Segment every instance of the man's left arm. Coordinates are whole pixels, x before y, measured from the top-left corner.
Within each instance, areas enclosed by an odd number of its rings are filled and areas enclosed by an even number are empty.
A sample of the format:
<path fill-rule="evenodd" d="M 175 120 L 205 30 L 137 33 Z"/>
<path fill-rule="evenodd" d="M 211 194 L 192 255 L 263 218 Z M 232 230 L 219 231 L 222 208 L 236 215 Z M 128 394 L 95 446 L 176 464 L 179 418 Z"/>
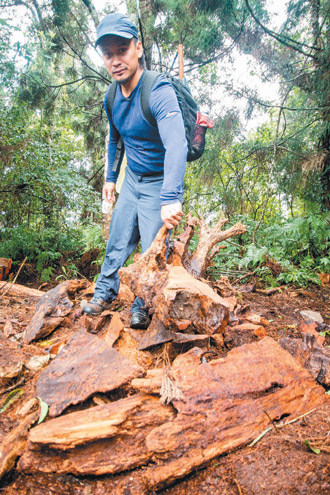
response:
<path fill-rule="evenodd" d="M 182 208 L 181 199 L 183 195 L 183 180 L 186 166 L 187 148 L 187 144 L 185 136 L 185 130 L 182 116 L 175 93 L 171 85 L 166 81 L 162 80 L 154 89 L 151 94 L 150 101 L 150 105 L 152 112 L 156 119 L 159 132 L 165 150 L 164 167 L 164 180 L 161 192 L 161 216 L 164 223 L 167 228 L 172 228 L 178 224 L 182 216 Z"/>

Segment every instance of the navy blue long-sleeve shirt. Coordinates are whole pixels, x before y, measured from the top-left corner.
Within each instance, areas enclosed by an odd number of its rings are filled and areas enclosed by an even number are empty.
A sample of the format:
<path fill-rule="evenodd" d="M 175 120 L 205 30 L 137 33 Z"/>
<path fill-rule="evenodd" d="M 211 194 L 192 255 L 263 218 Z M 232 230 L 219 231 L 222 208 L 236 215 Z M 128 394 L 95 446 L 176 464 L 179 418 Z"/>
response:
<path fill-rule="evenodd" d="M 141 107 L 140 98 L 142 77 L 128 98 L 124 98 L 118 83 L 113 105 L 113 123 L 123 138 L 128 166 L 136 175 L 145 175 L 164 171 L 164 180 L 160 197 L 162 205 L 177 202 L 179 194 L 183 192 L 183 179 L 186 165 L 187 145 L 184 126 L 182 116 L 175 93 L 170 83 L 164 77 L 158 80 L 151 91 L 149 104 L 152 113 L 157 123 L 157 127 L 153 126 L 144 118 Z M 110 136 L 108 152 L 108 171 L 106 181 L 115 183 L 119 173 L 112 172 L 112 167 L 116 150 L 116 135 L 108 113 L 106 96 L 104 103 L 110 126 Z"/>

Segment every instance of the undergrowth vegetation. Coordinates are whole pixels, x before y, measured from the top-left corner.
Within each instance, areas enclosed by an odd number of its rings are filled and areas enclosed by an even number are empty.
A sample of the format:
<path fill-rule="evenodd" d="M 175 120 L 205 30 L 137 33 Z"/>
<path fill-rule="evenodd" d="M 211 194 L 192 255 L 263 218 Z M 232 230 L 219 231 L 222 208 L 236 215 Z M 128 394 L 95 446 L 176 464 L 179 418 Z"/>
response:
<path fill-rule="evenodd" d="M 248 232 L 241 236 L 239 240 L 234 240 L 227 243 L 227 247 L 216 257 L 211 273 L 223 273 L 234 279 L 239 279 L 244 282 L 248 280 L 250 275 L 255 275 L 267 286 L 277 286 L 283 284 L 293 284 L 297 286 L 306 286 L 310 283 L 320 284 L 318 273 L 330 273 L 330 213 L 311 213 L 300 217 L 286 219 L 279 217 L 269 222 L 261 223 L 256 233 L 257 222 L 242 217 L 238 218 L 248 226 Z"/>

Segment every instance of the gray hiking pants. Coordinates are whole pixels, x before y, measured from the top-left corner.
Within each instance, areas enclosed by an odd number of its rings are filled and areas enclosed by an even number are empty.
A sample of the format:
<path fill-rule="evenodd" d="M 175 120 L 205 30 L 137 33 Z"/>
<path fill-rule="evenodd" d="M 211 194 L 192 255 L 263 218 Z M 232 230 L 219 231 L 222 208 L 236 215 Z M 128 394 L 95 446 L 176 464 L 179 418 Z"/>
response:
<path fill-rule="evenodd" d="M 118 271 L 123 265 L 141 240 L 142 252 L 146 251 L 151 244 L 163 224 L 160 214 L 160 192 L 163 182 L 163 175 L 143 177 L 137 176 L 127 166 L 121 191 L 113 212 L 104 262 L 101 268 L 101 272 L 97 280 L 94 297 L 110 302 L 114 300 L 118 294 L 120 281 L 119 280 Z M 142 299 L 136 298 L 131 309 L 131 314 L 145 305 Z"/>

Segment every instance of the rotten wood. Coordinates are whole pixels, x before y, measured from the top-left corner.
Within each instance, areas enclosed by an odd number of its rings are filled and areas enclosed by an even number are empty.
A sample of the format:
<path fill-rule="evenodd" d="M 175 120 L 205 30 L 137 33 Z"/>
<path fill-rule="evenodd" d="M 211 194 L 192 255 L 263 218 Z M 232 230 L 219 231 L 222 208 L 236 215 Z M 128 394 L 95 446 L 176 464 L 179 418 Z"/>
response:
<path fill-rule="evenodd" d="M 142 376 L 144 372 L 143 368 L 122 356 L 99 337 L 88 333 L 84 330 L 79 330 L 52 362 L 41 374 L 37 383 L 37 393 L 49 406 L 49 416 L 56 416 L 60 414 L 70 405 L 78 404 L 97 392 L 105 393 L 127 384 L 135 377 Z"/>
<path fill-rule="evenodd" d="M 8 339 L 0 334 L 0 387 L 4 386 L 11 380 L 18 377 L 22 374 L 25 358 L 24 354 L 16 342 L 13 342 Z"/>
<path fill-rule="evenodd" d="M 174 419 L 176 411 L 170 406 L 164 406 L 160 403 L 159 398 L 143 394 L 138 394 L 112 403 L 94 407 L 84 411 L 75 412 L 59 418 L 54 419 L 33 429 L 30 435 L 29 449 L 21 458 L 18 466 L 18 470 L 28 473 L 42 472 L 49 473 L 56 471 L 58 474 L 66 472 L 77 474 L 101 475 L 108 473 L 114 473 L 134 468 L 145 464 L 152 459 L 152 452 L 147 449 L 145 438 L 153 429 Z"/>
<path fill-rule="evenodd" d="M 10 296 L 13 297 L 25 299 L 27 298 L 31 298 L 40 299 L 45 293 L 45 292 L 35 289 L 27 287 L 17 284 L 14 285 L 8 282 L 6 282 L 0 281 L 0 295 L 2 295 L 6 289 L 10 286 Z"/>
<path fill-rule="evenodd" d="M 100 337 L 111 347 L 113 346 L 116 341 L 117 341 L 121 334 L 124 330 L 124 325 L 121 319 L 117 313 L 113 313 L 111 320 L 105 331 Z"/>
<path fill-rule="evenodd" d="M 255 438 L 270 423 L 265 410 L 274 422 L 284 415 L 299 415 L 327 401 L 323 388 L 318 386 L 309 374 L 300 366 L 275 341 L 268 337 L 259 342 L 243 346 L 232 351 L 224 358 L 202 364 L 200 362 L 201 350 L 193 349 L 175 360 L 171 371 L 186 400 L 173 402 L 178 413 L 174 421 L 154 429 L 146 438 L 147 447 L 154 453 L 154 465 L 146 468 L 143 474 L 149 489 L 158 489 L 168 485 L 215 457 Z"/>
<path fill-rule="evenodd" d="M 158 396 L 164 383 L 164 369 L 149 370 L 145 378 L 132 380 L 132 384 L 140 393 L 112 403 L 69 414 L 36 427 L 30 434 L 29 448 L 20 459 L 18 469 L 26 473 L 48 473 L 86 475 L 97 475 L 117 473 L 145 465 L 142 475 L 149 490 L 157 490 L 168 485 L 219 455 L 251 441 L 268 427 L 270 421 L 275 423 L 285 415 L 290 418 L 307 412 L 328 400 L 323 388 L 316 384 L 310 373 L 299 365 L 292 356 L 268 336 L 261 341 L 234 349 L 224 358 L 204 362 L 202 349 L 195 348 L 175 359 L 168 373 L 181 398 L 173 401 L 173 407 L 161 405 Z M 142 393 L 146 389 L 156 396 Z"/>
<path fill-rule="evenodd" d="M 156 314 L 166 327 L 171 328 L 175 328 L 178 320 L 190 320 L 193 325 L 188 328 L 192 328 L 197 332 L 203 334 L 211 334 L 223 331 L 229 320 L 229 306 L 227 302 L 212 290 L 208 284 L 196 279 L 185 270 L 185 268 L 178 266 L 173 266 L 168 271 L 168 278 L 166 283 L 159 292 L 153 301 L 153 307 Z"/>
<path fill-rule="evenodd" d="M 246 232 L 247 230 L 246 226 L 239 222 L 226 230 L 222 230 L 223 226 L 227 223 L 228 219 L 221 215 L 216 225 L 212 228 L 207 225 L 203 216 L 197 221 L 200 231 L 199 241 L 196 250 L 184 264 L 189 273 L 196 277 L 205 277 L 206 269 L 212 258 L 218 251 L 218 249 L 213 249 L 215 245 L 228 239 L 234 236 L 240 235 Z M 212 255 L 210 252 L 212 249 Z"/>
<path fill-rule="evenodd" d="M 139 345 L 138 350 L 146 350 L 155 346 L 163 344 L 172 341 L 176 338 L 176 333 L 166 328 L 164 324 L 155 316 L 152 319 L 152 321 L 144 335 L 144 336 Z"/>
<path fill-rule="evenodd" d="M 280 339 L 279 344 L 285 349 L 304 367 L 308 370 L 318 383 L 329 388 L 330 384 L 330 349 L 320 346 L 315 335 L 309 333 L 303 334 L 303 339 L 300 339 L 287 337 Z"/>
<path fill-rule="evenodd" d="M 177 253 L 175 257 L 175 266 L 166 263 L 166 248 L 165 241 L 168 231 L 164 226 L 160 230 L 151 246 L 136 262 L 125 268 L 121 269 L 119 273 L 122 282 L 128 285 L 136 296 L 143 298 L 147 307 L 151 308 L 155 315 L 167 329 L 173 331 L 182 329 L 181 324 L 182 320 L 190 321 L 189 332 L 195 332 L 203 334 L 211 334 L 223 331 L 229 320 L 229 304 L 206 283 L 193 277 L 181 264 Z M 190 239 L 190 233 L 185 239 Z"/>
<path fill-rule="evenodd" d="M 0 479 L 14 467 L 17 458 L 23 453 L 26 448 L 27 442 L 28 431 L 31 426 L 38 418 L 39 412 L 32 412 L 23 419 L 21 419 L 19 424 L 4 437 L 1 442 L 0 455 Z"/>
<path fill-rule="evenodd" d="M 64 318 L 72 311 L 74 304 L 68 295 L 72 295 L 77 291 L 87 285 L 85 280 L 72 280 L 70 281 L 65 281 L 56 287 L 45 293 L 43 295 L 37 304 L 35 313 L 25 332 L 24 339 L 24 343 L 31 343 L 32 341 L 46 337 L 63 322 Z"/>

